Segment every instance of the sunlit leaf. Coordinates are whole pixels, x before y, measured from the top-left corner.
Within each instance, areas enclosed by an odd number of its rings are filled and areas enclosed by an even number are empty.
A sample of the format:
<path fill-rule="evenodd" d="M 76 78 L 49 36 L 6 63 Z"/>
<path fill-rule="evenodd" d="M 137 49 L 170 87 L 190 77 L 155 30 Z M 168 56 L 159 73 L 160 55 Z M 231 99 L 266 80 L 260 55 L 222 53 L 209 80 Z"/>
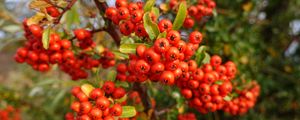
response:
<path fill-rule="evenodd" d="M 144 12 L 147 12 L 151 10 L 151 9 L 155 4 L 156 0 L 148 0 L 144 6 Z"/>
<path fill-rule="evenodd" d="M 157 37 L 159 33 L 159 29 L 157 24 L 152 21 L 150 15 L 148 11 L 147 13 L 145 13 L 143 17 L 144 25 L 145 29 L 148 34 L 150 39 L 152 40 L 156 38 Z"/>
<path fill-rule="evenodd" d="M 5 26 L 2 28 L 3 30 L 8 32 L 13 33 L 17 32 L 21 30 L 21 27 L 17 25 L 9 25 Z"/>
<path fill-rule="evenodd" d="M 122 106 L 122 116 L 121 114 L 120 118 L 128 118 L 132 117 L 136 115 L 136 112 L 135 107 L 131 106 Z"/>
<path fill-rule="evenodd" d="M 81 86 L 81 90 L 85 93 L 85 95 L 89 96 L 90 93 L 94 88 L 95 90 L 94 86 L 93 86 L 90 84 L 86 84 L 88 83 L 84 84 Z"/>
<path fill-rule="evenodd" d="M 44 48 L 47 49 L 49 48 L 50 37 L 51 31 L 51 27 L 46 28 L 43 32 L 42 39 L 42 43 Z"/>
<path fill-rule="evenodd" d="M 179 28 L 182 26 L 187 15 L 187 7 L 185 2 L 181 2 L 179 6 L 179 8 L 175 19 L 173 23 L 173 27 L 171 27 L 175 30 L 181 29 Z"/>

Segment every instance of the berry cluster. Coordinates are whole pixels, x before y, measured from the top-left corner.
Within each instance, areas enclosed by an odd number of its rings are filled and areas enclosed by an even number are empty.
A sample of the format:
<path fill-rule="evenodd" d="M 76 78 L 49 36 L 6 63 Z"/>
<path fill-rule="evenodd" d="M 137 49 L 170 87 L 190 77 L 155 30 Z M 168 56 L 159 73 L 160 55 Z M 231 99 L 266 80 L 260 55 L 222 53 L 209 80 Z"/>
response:
<path fill-rule="evenodd" d="M 197 21 L 201 21 L 201 19 L 205 16 L 211 16 L 213 12 L 213 10 L 216 6 L 216 3 L 212 0 L 197 0 L 197 4 L 195 5 L 190 5 L 188 9 L 188 15 L 185 20 L 183 26 L 183 27 L 188 28 L 192 28 L 194 26 L 195 22 L 195 20 Z M 178 7 L 181 0 L 170 0 L 169 5 L 171 9 L 176 9 Z"/>
<path fill-rule="evenodd" d="M 231 101 L 226 102 L 224 106 L 224 111 L 231 114 L 232 115 L 242 115 L 246 113 L 250 108 L 254 107 L 255 104 L 260 91 L 260 87 L 256 82 L 252 82 L 251 88 L 240 91 L 237 91 L 238 95 L 239 96 L 235 98 Z"/>
<path fill-rule="evenodd" d="M 7 106 L 6 108 L 2 109 L 0 109 L 0 120 L 21 120 L 21 115 L 20 117 L 21 113 L 20 115 L 20 110 L 15 108 L 11 106 Z"/>
<path fill-rule="evenodd" d="M 126 92 L 124 88 L 115 86 L 114 82 L 108 81 L 106 81 L 102 87 L 103 88 L 97 88 L 93 89 L 87 96 L 82 90 L 80 87 L 74 87 L 72 90 L 72 95 L 76 97 L 78 101 L 74 101 L 71 105 L 71 109 L 75 112 L 75 114 L 71 113 L 66 114 L 65 119 L 68 120 L 97 120 L 101 119 L 106 120 L 114 120 L 114 117 L 119 117 L 122 113 L 122 104 L 124 103 L 118 103 L 113 100 L 118 99 L 119 99 L 125 96 Z"/>
<path fill-rule="evenodd" d="M 106 17 L 111 20 L 112 20 L 114 24 L 119 25 L 120 32 L 124 35 L 129 35 L 134 32 L 137 36 L 142 37 L 147 37 L 148 35 L 146 31 L 142 22 L 144 13 L 143 8 L 143 3 L 141 2 L 135 2 L 137 3 L 132 2 L 128 4 L 127 0 L 116 0 L 115 7 L 109 7 L 105 12 Z"/>
<path fill-rule="evenodd" d="M 225 101 L 223 98 L 229 94 L 232 90 L 232 85 L 231 81 L 234 77 L 236 72 L 236 67 L 234 63 L 229 61 L 222 65 L 222 60 L 219 56 L 215 55 L 211 57 L 211 59 L 209 64 L 204 64 L 201 68 L 197 68 L 189 74 L 185 74 L 184 79 L 180 79 L 177 83 L 177 85 L 180 89 L 181 90 L 181 94 L 189 101 L 189 106 L 196 109 L 200 112 L 204 114 L 218 110 L 222 109 Z"/>
<path fill-rule="evenodd" d="M 87 30 L 81 29 L 74 30 L 74 33 L 79 43 L 74 47 L 78 47 L 83 51 L 76 52 L 78 53 L 73 52 L 72 47 L 72 42 L 67 39 L 61 39 L 59 35 L 55 33 L 51 33 L 49 40 L 49 48 L 47 49 L 43 48 L 42 38 L 43 28 L 40 26 L 35 24 L 27 26 L 26 19 L 23 24 L 25 32 L 25 36 L 27 40 L 24 47 L 18 49 L 15 55 L 15 60 L 19 63 L 23 63 L 25 62 L 33 67 L 33 69 L 39 71 L 44 72 L 49 71 L 52 64 L 58 64 L 61 70 L 67 73 L 71 76 L 73 80 L 83 79 L 88 77 L 88 73 L 84 70 L 89 70 L 94 67 L 99 67 L 100 64 L 105 68 L 115 65 L 114 54 L 107 49 L 101 54 L 99 59 L 94 59 L 92 54 L 86 54 L 85 51 L 87 51 L 95 46 L 95 43 L 93 42 L 91 33 Z"/>
<path fill-rule="evenodd" d="M 196 115 L 193 113 L 186 113 L 184 114 L 179 114 L 177 117 L 178 120 L 197 120 Z"/>
<path fill-rule="evenodd" d="M 224 108 L 225 101 L 224 97 L 229 95 L 232 91 L 233 87 L 231 81 L 234 78 L 237 71 L 236 65 L 230 61 L 222 65 L 222 58 L 216 55 L 212 56 L 209 64 L 204 64 L 202 67 L 198 68 L 196 61 L 190 59 L 194 54 L 196 49 L 198 49 L 199 45 L 202 41 L 202 34 L 197 31 L 191 32 L 188 38 L 189 42 L 182 40 L 179 32 L 175 30 L 172 30 L 172 22 L 167 19 L 163 19 L 158 22 L 159 31 L 167 33 L 166 38 L 159 38 L 154 41 L 153 45 L 149 49 L 144 45 L 137 46 L 136 50 L 136 54 L 132 54 L 131 53 L 128 64 L 122 63 L 117 66 L 117 79 L 121 81 L 136 82 L 143 82 L 149 79 L 150 80 L 155 82 L 159 81 L 165 84 L 170 85 L 176 84 L 180 89 L 182 94 L 189 102 L 189 106 L 196 109 L 203 114 L 216 111 Z M 117 0 L 116 5 L 117 8 L 111 7 L 106 11 L 106 16 L 117 24 L 119 23 L 121 33 L 126 36 L 132 33 L 134 30 L 135 25 L 133 23 L 139 24 L 143 22 L 142 20 L 143 12 L 139 6 L 134 3 L 128 4 L 126 0 Z M 190 16 L 200 19 L 204 16 L 208 16 L 212 14 L 212 10 L 215 6 L 214 2 L 210 0 L 206 0 L 202 1 L 198 1 L 198 6 L 191 6 L 188 11 Z M 178 3 L 176 0 L 169 2 L 175 7 Z M 145 34 L 139 37 L 147 37 Z M 141 27 L 146 34 L 142 24 Z M 137 32 L 135 34 L 139 35 Z"/>
<path fill-rule="evenodd" d="M 50 64 L 62 63 L 69 60 L 70 59 L 74 58 L 74 53 L 70 50 L 71 46 L 71 42 L 68 40 L 61 40 L 58 34 L 51 34 L 50 36 L 49 49 L 47 50 L 43 48 L 42 39 L 43 28 L 38 25 L 34 24 L 29 26 L 27 26 L 26 20 L 23 25 L 24 27 L 25 32 L 25 36 L 28 41 L 26 41 L 25 46 L 18 49 L 15 56 L 15 60 L 20 63 L 21 63 L 25 62 L 33 67 L 33 69 L 43 72 L 47 72 L 50 68 Z"/>
<path fill-rule="evenodd" d="M 131 55 L 128 65 L 123 64 L 119 64 L 117 68 L 118 73 L 117 78 L 122 81 L 126 80 L 130 82 L 143 82 L 148 79 L 152 81 L 160 81 L 165 84 L 172 85 L 179 79 L 182 79 L 182 76 L 190 71 L 195 69 L 197 67 L 196 63 L 191 60 L 187 62 L 184 61 L 187 60 L 193 55 L 195 51 L 198 47 L 202 40 L 202 34 L 197 31 L 192 32 L 189 37 L 189 41 L 188 43 L 182 40 L 179 32 L 174 30 L 167 30 L 167 34 L 166 38 L 159 38 L 154 41 L 154 45 L 148 49 L 145 45 L 139 45 L 136 49 L 136 55 Z M 196 64 L 190 64 L 194 62 Z M 128 74 L 125 73 L 128 72 Z"/>

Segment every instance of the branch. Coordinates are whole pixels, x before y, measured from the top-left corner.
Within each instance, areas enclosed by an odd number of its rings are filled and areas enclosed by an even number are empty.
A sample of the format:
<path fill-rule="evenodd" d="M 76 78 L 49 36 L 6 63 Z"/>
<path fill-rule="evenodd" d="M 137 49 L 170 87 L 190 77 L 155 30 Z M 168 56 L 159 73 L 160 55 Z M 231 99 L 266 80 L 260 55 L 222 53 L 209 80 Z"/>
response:
<path fill-rule="evenodd" d="M 44 0 L 45 2 L 55 7 L 62 9 L 64 9 L 64 8 L 59 6 L 55 4 L 49 0 Z"/>
<path fill-rule="evenodd" d="M 107 25 L 106 31 L 108 32 L 115 42 L 118 47 L 120 44 L 121 38 L 119 33 L 117 32 L 116 27 L 111 21 L 104 17 L 104 15 L 105 11 L 108 7 L 106 3 L 107 2 L 101 2 L 98 0 L 94 0 L 95 3 L 100 13 L 103 17 L 108 26 Z"/>
<path fill-rule="evenodd" d="M 65 12 L 68 12 L 66 11 L 70 10 L 77 0 L 70 0 L 72 1 L 68 0 L 69 2 L 69 3 L 64 9 L 63 7 L 63 11 L 59 14 L 61 15 L 53 22 L 56 24 L 58 24 L 60 21 Z M 45 0 L 47 1 L 49 0 Z"/>

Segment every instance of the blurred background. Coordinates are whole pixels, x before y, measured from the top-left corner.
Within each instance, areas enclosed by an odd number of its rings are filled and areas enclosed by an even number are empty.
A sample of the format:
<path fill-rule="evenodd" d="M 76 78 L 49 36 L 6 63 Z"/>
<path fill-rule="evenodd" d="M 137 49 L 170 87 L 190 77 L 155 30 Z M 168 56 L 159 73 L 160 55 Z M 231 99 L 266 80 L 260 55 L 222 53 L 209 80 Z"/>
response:
<path fill-rule="evenodd" d="M 210 19 L 202 31 L 204 32 L 207 45 L 211 54 L 219 54 L 226 60 L 232 60 L 238 64 L 239 70 L 239 76 L 236 80 L 257 80 L 261 87 L 261 94 L 256 106 L 245 115 L 236 117 L 231 117 L 221 112 L 216 113 L 220 118 L 233 119 L 285 120 L 296 120 L 300 119 L 300 49 L 299 45 L 300 41 L 300 0 L 236 0 L 232 1 L 216 0 L 217 6 L 217 15 Z M 31 120 L 35 118 L 52 120 L 55 119 L 62 119 L 65 113 L 69 108 L 70 96 L 67 91 L 74 85 L 78 85 L 81 83 L 71 81 L 69 77 L 60 72 L 55 67 L 52 71 L 42 74 L 33 70 L 28 65 L 22 64 L 18 64 L 14 61 L 13 56 L 17 48 L 21 46 L 25 41 L 21 24 L 24 18 L 32 16 L 35 12 L 28 8 L 29 0 L 0 0 L 0 101 L 0 109 L 7 105 L 11 105 L 20 109 L 22 118 L 26 120 Z"/>

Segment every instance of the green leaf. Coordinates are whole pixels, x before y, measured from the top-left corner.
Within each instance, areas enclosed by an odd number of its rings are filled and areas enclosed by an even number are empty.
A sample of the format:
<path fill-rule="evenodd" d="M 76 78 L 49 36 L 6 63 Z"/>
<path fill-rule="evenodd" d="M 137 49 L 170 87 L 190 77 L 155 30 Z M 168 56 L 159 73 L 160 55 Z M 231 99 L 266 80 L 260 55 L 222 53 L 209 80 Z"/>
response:
<path fill-rule="evenodd" d="M 121 44 L 120 48 L 119 49 L 120 52 L 123 53 L 131 53 L 135 54 L 136 52 L 136 48 L 138 44 Z"/>
<path fill-rule="evenodd" d="M 7 25 L 8 26 L 4 26 L 2 29 L 7 32 L 13 33 L 17 32 L 21 30 L 21 27 L 18 25 Z"/>
<path fill-rule="evenodd" d="M 109 72 L 107 78 L 107 80 L 110 80 L 114 81 L 116 78 L 117 72 L 112 70 L 110 71 Z"/>
<path fill-rule="evenodd" d="M 137 114 L 136 113 L 135 107 L 131 106 L 122 106 L 122 116 L 121 114 L 120 118 L 128 118 L 133 117 Z"/>
<path fill-rule="evenodd" d="M 200 46 L 196 52 L 195 55 L 195 60 L 198 64 L 198 66 L 202 65 L 200 64 L 203 63 L 204 58 L 206 57 L 205 52 L 207 49 L 207 47 L 205 46 Z"/>
<path fill-rule="evenodd" d="M 117 81 L 116 80 L 115 85 L 119 87 L 120 86 L 124 88 L 128 88 L 129 86 L 128 82 L 122 81 Z"/>
<path fill-rule="evenodd" d="M 215 82 L 215 84 L 220 85 L 224 84 L 223 83 L 223 81 L 219 80 Z"/>
<path fill-rule="evenodd" d="M 49 44 L 51 31 L 51 27 L 47 27 L 49 28 L 46 28 L 43 32 L 42 40 L 43 46 L 46 50 L 47 49 L 49 48 Z"/>
<path fill-rule="evenodd" d="M 120 44 L 127 44 L 134 43 L 134 39 L 132 39 L 132 38 L 127 36 L 123 36 L 121 39 Z"/>
<path fill-rule="evenodd" d="M 129 58 L 128 54 L 125 54 L 118 51 L 112 51 L 116 56 L 117 60 L 118 58 L 123 59 L 128 59 Z"/>
<path fill-rule="evenodd" d="M 137 46 L 142 44 L 143 43 L 134 43 L 132 44 L 121 44 L 120 48 L 119 49 L 120 52 L 123 53 L 130 53 L 135 54 L 136 52 L 136 48 Z M 144 44 L 145 45 L 149 47 L 149 45 L 148 44 Z"/>
<path fill-rule="evenodd" d="M 165 30 L 164 32 L 159 34 L 157 38 L 157 39 L 160 38 L 166 38 L 167 33 L 166 32 Z"/>
<path fill-rule="evenodd" d="M 73 7 L 69 10 L 67 12 L 64 18 L 65 21 L 66 19 L 66 26 L 67 30 L 71 30 L 73 24 L 74 25 L 79 25 L 80 23 L 80 17 L 77 10 L 79 9 L 75 6 Z"/>
<path fill-rule="evenodd" d="M 213 16 L 216 17 L 217 17 L 218 14 L 216 9 L 213 9 Z"/>
<path fill-rule="evenodd" d="M 148 0 L 145 5 L 144 8 L 144 12 L 147 12 L 151 10 L 151 9 L 155 4 L 156 0 Z"/>
<path fill-rule="evenodd" d="M 176 30 L 180 29 L 181 25 L 182 26 L 187 15 L 187 7 L 185 2 L 181 2 L 179 8 L 175 19 L 173 23 L 173 29 Z"/>
<path fill-rule="evenodd" d="M 159 14 L 159 9 L 156 7 L 152 7 L 151 12 L 155 14 L 154 15 L 158 17 L 160 13 Z"/>
<path fill-rule="evenodd" d="M 127 100 L 128 97 L 127 94 L 126 95 L 125 94 L 122 98 L 118 99 L 113 100 L 117 103 L 121 103 Z"/>
<path fill-rule="evenodd" d="M 204 55 L 204 59 L 202 61 L 203 64 L 209 63 L 210 61 L 210 55 L 209 54 L 205 52 Z"/>
<path fill-rule="evenodd" d="M 232 97 L 231 97 L 227 95 L 227 97 L 226 95 L 223 99 L 226 101 L 231 101 L 232 99 Z"/>
<path fill-rule="evenodd" d="M 160 33 L 159 30 L 158 25 L 151 20 L 150 13 L 148 12 L 146 13 L 145 13 L 143 17 L 144 25 L 145 29 L 149 36 L 151 40 L 155 39 L 158 35 Z"/>
<path fill-rule="evenodd" d="M 63 98 L 67 92 L 69 90 L 65 89 L 62 89 L 64 90 L 60 90 L 60 92 L 56 95 L 51 104 L 51 107 L 52 109 L 57 107 L 57 106 Z"/>

